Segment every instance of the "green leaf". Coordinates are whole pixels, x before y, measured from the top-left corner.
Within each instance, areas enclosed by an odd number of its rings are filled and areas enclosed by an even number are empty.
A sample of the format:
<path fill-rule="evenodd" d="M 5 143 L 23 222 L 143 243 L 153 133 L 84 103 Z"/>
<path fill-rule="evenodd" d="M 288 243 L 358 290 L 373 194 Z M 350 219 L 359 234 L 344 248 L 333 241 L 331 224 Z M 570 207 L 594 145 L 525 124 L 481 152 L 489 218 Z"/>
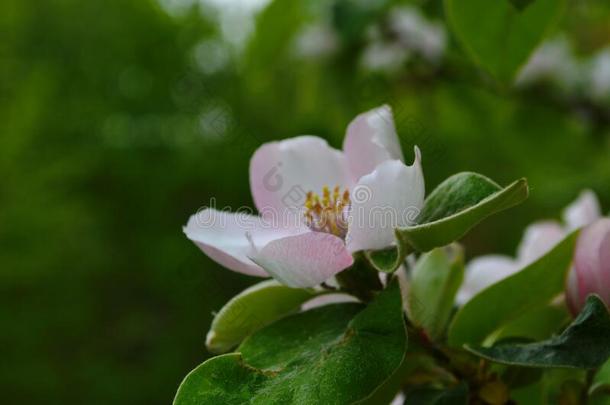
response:
<path fill-rule="evenodd" d="M 467 350 L 479 356 L 498 363 L 531 367 L 557 367 L 593 369 L 602 365 L 610 356 L 610 315 L 604 302 L 597 295 L 590 295 L 587 299 L 586 305 L 570 326 L 559 335 L 545 341 L 523 344 L 500 344 L 490 348 L 466 346 Z"/>
<path fill-rule="evenodd" d="M 410 318 L 414 325 L 423 328 L 432 339 L 437 340 L 444 332 L 452 310 L 455 296 L 463 280 L 464 270 L 463 250 L 458 244 L 453 244 L 444 248 L 437 248 L 422 256 L 413 269 L 408 298 L 408 305 Z"/>
<path fill-rule="evenodd" d="M 206 339 L 206 345 L 209 351 L 215 353 L 223 353 L 238 345 L 243 339 L 255 331 L 285 315 L 297 310 L 304 302 L 317 295 L 313 290 L 297 289 L 287 287 L 274 280 L 266 280 L 245 290 L 230 300 L 215 316 Z"/>
<path fill-rule="evenodd" d="M 610 400 L 610 360 L 608 360 L 597 372 L 595 375 L 589 391 L 590 395 L 608 395 Z"/>
<path fill-rule="evenodd" d="M 179 388 L 173 404 L 178 405 L 197 405 L 221 403 L 228 404 L 241 404 L 247 402 L 272 374 L 268 374 L 254 370 L 245 364 L 240 353 L 230 353 L 209 359 L 189 373 Z M 240 384 L 235 384 L 236 380 Z"/>
<path fill-rule="evenodd" d="M 245 340 L 239 348 L 240 353 L 215 357 L 205 362 L 190 373 L 181 384 L 174 401 L 174 405 L 231 404 L 252 403 L 256 404 L 281 403 L 315 404 L 334 403 L 350 403 L 366 399 L 388 380 L 399 367 L 405 355 L 407 339 L 403 319 L 400 293 L 397 283 L 393 283 L 365 308 L 360 304 L 343 304 L 329 305 L 284 318 L 258 331 Z"/>
<path fill-rule="evenodd" d="M 406 242 L 419 251 L 428 251 L 434 248 L 447 245 L 461 238 L 473 227 L 487 217 L 491 215 L 517 205 L 526 199 L 528 195 L 528 187 L 526 179 L 520 179 L 503 189 L 491 180 L 481 175 L 474 173 L 464 172 L 452 176 L 439 185 L 428 197 L 418 219 L 419 225 L 396 229 L 399 242 Z"/>
<path fill-rule="evenodd" d="M 409 246 L 405 243 L 397 243 L 397 247 L 393 247 L 388 249 L 373 251 L 365 251 L 364 254 L 370 265 L 378 271 L 388 273 L 393 273 L 402 265 L 409 252 Z"/>
<path fill-rule="evenodd" d="M 448 217 L 475 205 L 484 199 L 497 192 L 501 191 L 502 187 L 490 179 L 477 173 L 467 172 L 463 172 L 451 176 L 438 186 L 427 198 L 424 206 L 417 219 L 418 224 L 422 224 L 432 222 Z"/>
<path fill-rule="evenodd" d="M 575 243 L 578 232 L 573 232 L 557 245 L 548 253 L 522 270 L 483 290 L 464 305 L 455 316 L 449 328 L 449 343 L 453 346 L 461 346 L 465 344 L 480 344 L 491 334 L 529 311 L 546 305 L 555 297 L 563 291 L 567 272 L 571 263 Z"/>
<path fill-rule="evenodd" d="M 448 21 L 451 28 L 471 58 L 497 78 L 506 82 L 512 81 L 519 68 L 525 63 L 533 51 L 558 21 L 564 10 L 566 0 L 538 0 L 534 1 L 520 0 L 445 0 L 445 8 Z"/>
<path fill-rule="evenodd" d="M 567 324 L 571 318 L 566 306 L 562 303 L 561 305 L 556 305 L 552 304 L 526 312 L 518 318 L 502 327 L 497 333 L 493 335 L 492 340 L 488 339 L 485 343 L 491 343 L 508 338 L 524 338 L 534 340 L 541 340 L 549 338 L 558 330 Z"/>
<path fill-rule="evenodd" d="M 353 403 L 360 405 L 367 405 L 390 404 L 395 397 L 399 393 L 407 378 L 416 371 L 417 363 L 413 361 L 413 357 L 407 352 L 398 369 L 381 385 L 370 395 L 366 399 Z"/>

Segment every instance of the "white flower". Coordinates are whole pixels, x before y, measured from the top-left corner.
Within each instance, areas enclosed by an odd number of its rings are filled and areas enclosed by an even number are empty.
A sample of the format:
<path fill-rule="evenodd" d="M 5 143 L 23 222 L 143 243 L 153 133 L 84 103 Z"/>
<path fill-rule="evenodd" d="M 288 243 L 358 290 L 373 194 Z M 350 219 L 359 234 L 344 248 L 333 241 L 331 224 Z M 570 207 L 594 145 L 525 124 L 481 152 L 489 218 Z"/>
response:
<path fill-rule="evenodd" d="M 253 200 L 261 216 L 205 209 L 190 218 L 183 232 L 208 256 L 231 270 L 251 275 L 266 277 L 272 276 L 284 284 L 293 287 L 310 287 L 321 283 L 353 264 L 352 253 L 362 250 L 386 248 L 395 244 L 394 227 L 412 225 L 415 215 L 402 215 L 422 208 L 424 197 L 424 182 L 419 149 L 415 148 L 415 162 L 410 166 L 405 165 L 393 120 L 391 109 L 386 105 L 357 116 L 348 127 L 342 151 L 331 148 L 324 139 L 312 136 L 301 136 L 283 141 L 264 144 L 254 154 L 250 163 L 250 184 Z M 379 208 L 388 209 L 397 216 L 395 223 L 371 220 Z M 294 189 L 303 191 L 302 210 L 295 210 L 288 202 L 295 202 L 291 193 Z M 351 221 L 352 214 L 357 215 L 356 221 Z M 332 192 L 327 186 L 336 186 Z"/>

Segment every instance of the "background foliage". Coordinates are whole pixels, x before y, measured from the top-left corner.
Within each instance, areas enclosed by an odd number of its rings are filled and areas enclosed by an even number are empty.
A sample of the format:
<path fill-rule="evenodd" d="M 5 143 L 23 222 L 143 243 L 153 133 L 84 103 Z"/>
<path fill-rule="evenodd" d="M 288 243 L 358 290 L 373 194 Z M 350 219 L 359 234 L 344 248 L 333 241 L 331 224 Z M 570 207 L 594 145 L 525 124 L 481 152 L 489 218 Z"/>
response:
<path fill-rule="evenodd" d="M 208 356 L 203 345 L 212 312 L 255 280 L 223 270 L 197 250 L 180 232 L 189 215 L 215 198 L 216 207 L 252 205 L 247 179 L 248 158 L 262 142 L 308 133 L 320 135 L 339 148 L 347 124 L 357 113 L 386 102 L 393 107 L 404 151 L 416 143 L 421 147 L 428 191 L 452 173 L 468 169 L 489 175 L 503 184 L 526 175 L 533 190 L 528 203 L 488 220 L 467 237 L 465 257 L 490 252 L 513 253 L 524 226 L 536 218 L 553 217 L 586 186 L 597 191 L 607 212 L 610 206 L 610 93 L 593 96 L 586 84 L 568 88 L 550 76 L 523 87 L 503 84 L 473 66 L 453 35 L 446 31 L 446 45 L 439 61 L 413 55 L 381 70 L 363 62 L 380 45 L 396 41 L 388 16 L 397 5 L 410 5 L 446 29 L 442 1 L 276 0 L 268 4 L 239 1 L 139 0 L 43 0 L 35 2 L 4 0 L 0 6 L 0 314 L 2 324 L 0 380 L 4 403 L 168 404 L 183 376 Z M 610 45 L 610 4 L 602 0 L 571 0 L 558 26 L 549 35 L 567 38 L 577 60 L 585 62 Z M 238 29 L 248 27 L 247 15 L 259 10 L 251 36 Z"/>

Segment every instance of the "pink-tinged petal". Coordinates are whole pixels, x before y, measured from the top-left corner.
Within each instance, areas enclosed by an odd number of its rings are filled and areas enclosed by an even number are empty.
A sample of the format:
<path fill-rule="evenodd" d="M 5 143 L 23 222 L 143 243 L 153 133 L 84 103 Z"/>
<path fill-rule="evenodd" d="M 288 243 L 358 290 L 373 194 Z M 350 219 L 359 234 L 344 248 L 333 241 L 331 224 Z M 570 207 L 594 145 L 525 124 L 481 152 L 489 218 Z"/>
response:
<path fill-rule="evenodd" d="M 598 270 L 601 281 L 600 287 L 601 287 L 599 294 L 607 305 L 610 307 L 610 228 L 608 224 L 607 226 L 606 233 L 600 245 L 599 251 L 600 259 L 600 266 Z"/>
<path fill-rule="evenodd" d="M 479 292 L 501 280 L 517 272 L 520 268 L 516 261 L 509 257 L 500 255 L 489 255 L 476 258 L 469 262 L 466 268 L 465 277 L 464 281 L 458 292 L 456 300 L 458 304 L 462 305 L 468 301 Z"/>
<path fill-rule="evenodd" d="M 321 283 L 353 264 L 353 257 L 346 249 L 343 240 L 331 234 L 316 232 L 310 232 L 296 236 L 290 236 L 272 241 L 256 254 L 252 256 L 253 260 L 278 281 L 290 287 L 299 288 L 312 287 Z"/>
<path fill-rule="evenodd" d="M 605 218 L 595 222 L 583 229 L 577 241 L 574 259 L 574 267 L 568 279 L 568 297 L 570 309 L 576 314 L 583 306 L 588 295 L 594 293 L 598 295 L 610 306 L 610 219 Z"/>
<path fill-rule="evenodd" d="M 522 267 L 535 261 L 551 250 L 555 246 L 566 236 L 566 233 L 559 223 L 552 221 L 542 221 L 529 225 L 525 232 L 522 240 L 518 248 L 517 259 Z"/>
<path fill-rule="evenodd" d="M 425 191 L 424 178 L 420 163 L 421 159 L 419 150 L 416 146 L 415 151 L 416 158 L 412 166 L 407 166 L 399 160 L 386 161 L 382 163 L 371 173 L 362 177 L 352 192 L 351 199 L 351 207 L 348 220 L 349 224 L 346 239 L 348 250 L 352 252 L 363 250 L 373 250 L 386 248 L 395 244 L 394 228 L 413 225 L 423 205 Z"/>
<path fill-rule="evenodd" d="M 355 181 L 359 181 L 360 177 L 370 173 L 381 163 L 387 160 L 397 160 L 404 161 L 394 122 L 392 111 L 389 106 L 385 105 L 359 115 L 349 124 L 343 146 L 351 173 Z"/>
<path fill-rule="evenodd" d="M 575 201 L 570 204 L 563 212 L 563 219 L 569 230 L 574 230 L 588 225 L 601 218 L 601 210 L 599 201 L 595 193 L 590 190 L 584 190 Z"/>
<path fill-rule="evenodd" d="M 353 296 L 343 293 L 330 293 L 326 294 L 320 295 L 304 303 L 301 307 L 301 311 L 306 311 L 315 308 L 332 304 L 347 303 L 359 302 L 359 300 Z"/>
<path fill-rule="evenodd" d="M 260 218 L 246 213 L 231 213 L 209 209 L 204 209 L 190 217 L 188 223 L 183 230 L 187 237 L 191 240 L 207 255 L 212 259 L 231 270 L 249 275 L 265 277 L 269 276 L 262 268 L 253 262 L 248 256 L 254 249 L 264 246 L 273 240 L 298 233 L 297 229 L 273 229 L 271 225 Z"/>
<path fill-rule="evenodd" d="M 345 157 L 342 152 L 330 147 L 325 140 L 312 136 L 301 136 L 278 142 L 268 143 L 260 147 L 253 156 L 250 163 L 250 186 L 255 204 L 260 213 L 266 217 L 270 215 L 281 215 L 287 209 L 298 209 L 303 206 L 307 192 L 321 193 L 324 186 L 350 188 L 350 180 Z"/>

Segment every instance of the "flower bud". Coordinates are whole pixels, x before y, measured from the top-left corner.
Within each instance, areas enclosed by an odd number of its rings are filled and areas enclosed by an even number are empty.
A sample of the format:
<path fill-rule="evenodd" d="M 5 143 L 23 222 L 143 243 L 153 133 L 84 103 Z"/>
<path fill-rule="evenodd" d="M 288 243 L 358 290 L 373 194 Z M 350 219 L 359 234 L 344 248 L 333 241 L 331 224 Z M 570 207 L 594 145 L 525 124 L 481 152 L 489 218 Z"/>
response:
<path fill-rule="evenodd" d="M 597 221 L 583 229 L 577 241 L 573 267 L 569 275 L 567 287 L 567 301 L 571 312 L 575 315 L 582 309 L 589 294 L 597 294 L 610 307 L 610 218 L 605 218 Z"/>

